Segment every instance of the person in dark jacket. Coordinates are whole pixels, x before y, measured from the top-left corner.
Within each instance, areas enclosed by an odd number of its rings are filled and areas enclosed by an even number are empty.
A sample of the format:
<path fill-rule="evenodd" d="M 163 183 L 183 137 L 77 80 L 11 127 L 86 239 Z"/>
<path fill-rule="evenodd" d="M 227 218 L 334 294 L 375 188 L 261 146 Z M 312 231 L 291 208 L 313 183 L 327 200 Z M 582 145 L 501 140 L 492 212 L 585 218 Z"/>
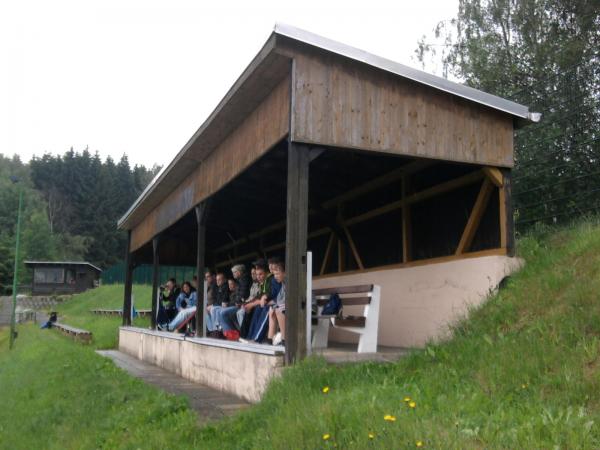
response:
<path fill-rule="evenodd" d="M 251 270 L 251 278 L 248 274 L 244 265 L 239 264 L 232 267 L 232 273 L 235 281 L 237 281 L 237 288 L 232 300 L 233 300 L 232 306 L 221 310 L 220 322 L 224 331 L 235 330 L 240 330 L 240 337 L 244 337 L 247 333 L 250 323 L 250 319 L 245 319 L 246 312 L 250 316 L 252 307 L 250 303 L 256 300 L 259 292 L 255 269 L 254 266 Z M 246 320 L 245 331 L 241 324 Z"/>
<path fill-rule="evenodd" d="M 157 323 L 167 323 L 174 319 L 178 312 L 176 305 L 176 301 L 182 291 L 177 285 L 175 278 L 170 278 L 163 287 L 161 285 L 157 316 Z"/>
<path fill-rule="evenodd" d="M 207 313 L 206 322 L 208 331 L 211 332 L 217 331 L 220 327 L 220 323 L 219 318 L 221 310 L 229 306 L 229 288 L 224 272 L 218 272 L 216 276 L 216 285 L 214 288 L 213 303 L 207 306 Z"/>
<path fill-rule="evenodd" d="M 278 282 L 273 283 L 273 273 L 267 272 L 265 268 L 257 266 L 256 269 L 258 279 L 261 285 L 260 297 L 257 304 L 254 308 L 251 325 L 247 337 L 248 340 L 260 343 L 266 339 L 268 330 L 268 313 L 271 305 L 274 304 L 282 284 Z"/>
<path fill-rule="evenodd" d="M 237 289 L 238 291 L 238 285 L 237 281 L 233 278 L 230 278 L 227 280 L 229 292 L 229 305 L 234 305 L 237 303 L 239 303 L 239 299 Z"/>
<path fill-rule="evenodd" d="M 205 272 L 204 278 L 207 285 L 207 299 L 206 305 L 212 305 L 215 301 L 215 297 L 217 289 L 216 281 L 214 273 L 210 270 L 208 268 Z"/>
<path fill-rule="evenodd" d="M 240 304 L 249 297 L 252 281 L 244 265 L 240 264 L 233 266 L 231 270 L 234 279 L 237 283 L 236 298 L 236 303 Z"/>

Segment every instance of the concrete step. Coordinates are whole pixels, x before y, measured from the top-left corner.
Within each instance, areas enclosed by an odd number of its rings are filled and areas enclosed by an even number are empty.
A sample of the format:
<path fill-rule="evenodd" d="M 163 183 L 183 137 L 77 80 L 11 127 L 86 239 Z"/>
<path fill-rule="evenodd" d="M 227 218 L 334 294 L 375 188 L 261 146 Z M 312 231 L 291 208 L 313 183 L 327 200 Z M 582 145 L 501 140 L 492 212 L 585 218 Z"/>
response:
<path fill-rule="evenodd" d="M 234 414 L 250 405 L 237 397 L 219 391 L 204 385 L 192 382 L 165 370 L 116 350 L 97 350 L 98 354 L 112 359 L 115 365 L 126 371 L 131 375 L 172 394 L 185 396 L 189 399 L 190 407 L 196 411 L 201 424 L 221 419 Z"/>

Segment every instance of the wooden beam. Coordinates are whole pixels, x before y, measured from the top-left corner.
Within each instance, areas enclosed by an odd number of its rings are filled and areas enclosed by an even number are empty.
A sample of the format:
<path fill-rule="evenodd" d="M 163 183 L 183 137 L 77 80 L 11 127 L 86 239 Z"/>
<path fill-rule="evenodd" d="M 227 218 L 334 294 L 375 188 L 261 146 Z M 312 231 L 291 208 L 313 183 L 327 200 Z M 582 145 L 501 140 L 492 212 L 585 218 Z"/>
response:
<path fill-rule="evenodd" d="M 416 160 L 390 172 L 372 180 L 358 187 L 348 191 L 341 195 L 327 201 L 322 204 L 322 208 L 326 209 L 330 208 L 369 192 L 399 180 L 406 175 L 412 174 L 418 171 L 422 170 L 436 163 L 432 160 Z"/>
<path fill-rule="evenodd" d="M 328 200 L 322 204 L 322 209 L 329 209 L 365 193 L 370 192 L 400 179 L 403 175 L 415 173 L 437 163 L 433 160 L 419 159 L 372 180 L 335 198 Z M 251 234 L 232 243 L 226 244 L 214 250 L 214 253 L 220 253 L 228 250 L 236 246 L 278 230 L 286 227 L 286 221 L 280 221 Z M 308 211 L 311 215 L 320 212 L 318 211 Z"/>
<path fill-rule="evenodd" d="M 494 167 L 485 167 L 482 169 L 485 174 L 496 187 L 502 187 L 503 185 L 503 177 L 502 172 L 498 169 Z"/>
<path fill-rule="evenodd" d="M 498 189 L 499 197 L 498 195 L 499 205 L 499 220 L 500 242 L 500 248 L 507 248 L 508 239 L 507 232 L 507 222 L 506 199 L 505 192 L 502 186 Z"/>
<path fill-rule="evenodd" d="M 206 225 L 210 203 L 210 198 L 195 207 L 195 211 L 197 224 L 197 238 L 196 261 L 196 271 L 198 279 L 197 293 L 196 322 L 196 336 L 206 336 L 206 320 L 204 306 L 205 302 L 204 293 L 204 271 L 206 263 Z"/>
<path fill-rule="evenodd" d="M 510 169 L 502 169 L 503 181 L 503 186 L 501 190 L 503 193 L 503 201 L 499 208 L 504 210 L 505 243 L 508 256 L 515 256 L 515 230 L 512 200 L 512 174 Z"/>
<path fill-rule="evenodd" d="M 331 232 L 326 249 L 323 261 L 321 267 L 320 271 L 320 275 L 324 274 L 330 257 L 335 238 L 335 233 Z"/>
<path fill-rule="evenodd" d="M 288 146 L 286 240 L 286 319 L 285 360 L 288 365 L 297 362 L 306 356 L 306 332 L 305 317 L 307 305 L 306 290 L 307 283 L 306 276 L 306 265 L 308 222 L 308 192 L 309 170 L 309 150 L 308 146 L 289 141 Z"/>
<path fill-rule="evenodd" d="M 494 187 L 491 181 L 487 178 L 485 178 L 466 225 L 455 253 L 457 255 L 463 254 L 469 250 L 486 208 L 492 191 Z"/>
<path fill-rule="evenodd" d="M 324 153 L 326 149 L 322 147 L 315 147 L 309 150 L 309 163 L 312 162 Z"/>
<path fill-rule="evenodd" d="M 482 179 L 485 175 L 479 170 L 469 174 L 432 187 L 406 197 L 405 200 L 399 200 L 369 211 L 357 216 L 350 218 L 345 221 L 346 225 L 352 225 L 392 211 L 398 209 L 402 208 L 404 204 L 409 205 L 413 204 L 467 185 L 472 184 Z"/>
<path fill-rule="evenodd" d="M 152 284 L 152 290 L 151 321 L 151 325 L 152 329 L 156 329 L 157 306 L 157 302 L 159 282 L 159 241 L 160 237 L 158 235 L 153 238 L 152 242 L 153 250 L 153 261 Z"/>
<path fill-rule="evenodd" d="M 123 326 L 131 326 L 131 311 L 133 272 L 134 266 L 132 253 L 130 252 L 131 242 L 131 230 L 128 230 L 127 239 L 127 243 L 125 261 L 125 275 L 124 286 L 123 319 Z"/>
<path fill-rule="evenodd" d="M 482 179 L 484 175 L 481 169 L 468 174 L 434 186 L 409 196 L 406 199 L 407 204 L 413 204 L 455 189 L 474 183 Z"/>
<path fill-rule="evenodd" d="M 338 238 L 337 241 L 338 263 L 338 273 L 340 273 L 344 271 L 345 264 L 344 263 L 345 258 L 344 245 L 342 240 Z"/>
<path fill-rule="evenodd" d="M 410 206 L 405 204 L 405 205 L 402 209 L 402 238 L 403 258 L 403 262 L 406 263 L 411 260 L 412 248 L 411 242 L 412 240 L 411 218 L 410 213 Z M 408 186 L 409 180 L 407 176 L 402 178 L 402 190 L 401 194 L 403 203 L 405 202 L 408 191 Z"/>
<path fill-rule="evenodd" d="M 356 224 L 387 213 L 398 209 L 402 208 L 404 202 L 401 200 L 399 200 L 382 206 L 366 212 L 362 214 L 349 218 L 345 220 L 345 224 L 348 226 Z"/>
<path fill-rule="evenodd" d="M 341 225 L 344 232 L 346 236 L 351 250 L 359 268 L 360 269 L 364 269 L 364 266 L 361 259 L 356 246 L 348 228 L 342 221 Z"/>
<path fill-rule="evenodd" d="M 446 256 L 415 260 L 405 263 L 397 263 L 367 268 L 363 270 L 353 270 L 345 272 L 344 275 L 362 274 L 372 272 L 377 272 L 387 270 L 391 270 L 412 267 L 417 267 L 426 265 L 442 263 L 465 259 L 497 255 L 507 255 L 506 249 L 498 248 L 491 249 L 465 253 L 458 255 L 453 254 Z M 314 277 L 313 280 L 320 280 L 339 276 L 339 274 L 334 272 Z"/>
<path fill-rule="evenodd" d="M 350 218 L 344 220 L 345 226 L 350 226 L 401 208 L 405 202 L 408 208 L 411 204 L 454 189 L 473 183 L 485 177 L 481 170 L 467 175 L 433 187 L 412 195 L 407 196 L 405 200 L 399 200 Z M 329 226 L 318 229 L 308 234 L 308 239 L 313 238 L 330 232 L 333 229 Z M 263 249 L 266 252 L 277 250 L 285 247 L 285 243 L 279 243 L 268 246 Z M 275 231 L 279 228 L 279 224 L 275 224 L 264 229 L 265 234 L 270 232 Z M 262 234 L 261 232 L 251 234 L 240 242 L 245 242 Z M 242 256 L 233 260 L 229 259 L 226 264 L 243 260 Z M 216 249 L 215 253 L 224 251 L 224 246 L 220 249 Z M 219 267 L 223 265 L 223 261 L 214 265 Z M 233 248 L 233 245 L 228 243 L 227 248 Z"/>
<path fill-rule="evenodd" d="M 228 260 L 223 260 L 215 264 L 215 269 L 222 267 L 231 266 L 242 261 L 252 258 L 262 258 L 263 256 L 259 251 L 253 251 L 236 257 L 227 259 Z M 277 248 L 284 248 L 286 244 L 279 244 Z"/>

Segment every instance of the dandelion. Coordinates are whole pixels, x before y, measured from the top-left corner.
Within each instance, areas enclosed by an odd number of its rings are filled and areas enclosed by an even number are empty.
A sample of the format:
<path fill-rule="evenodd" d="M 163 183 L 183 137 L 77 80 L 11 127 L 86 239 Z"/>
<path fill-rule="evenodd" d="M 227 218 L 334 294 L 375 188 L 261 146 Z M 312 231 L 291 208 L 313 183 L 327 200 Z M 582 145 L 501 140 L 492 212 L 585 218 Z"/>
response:
<path fill-rule="evenodd" d="M 408 404 L 409 407 L 411 408 L 415 408 L 416 406 L 416 402 L 414 401 L 410 401 Z"/>
<path fill-rule="evenodd" d="M 330 439 L 331 435 L 330 437 L 330 434 L 326 433 L 327 434 L 323 434 L 322 439 L 326 441 Z"/>
<path fill-rule="evenodd" d="M 396 417 L 392 415 L 388 414 L 387 413 L 384 417 L 384 420 L 387 421 L 393 422 L 396 421 Z"/>
<path fill-rule="evenodd" d="M 322 392 L 325 394 L 326 394 L 329 392 L 330 388 L 327 386 L 326 386 L 322 388 Z"/>
<path fill-rule="evenodd" d="M 368 434 L 369 439 L 374 439 L 375 435 L 374 433 L 370 432 Z"/>
<path fill-rule="evenodd" d="M 407 396 L 407 397 L 404 398 L 404 402 L 407 403 L 411 401 L 411 398 Z"/>
<path fill-rule="evenodd" d="M 522 389 L 526 389 L 527 388 L 527 384 L 522 384 L 521 387 Z"/>
<path fill-rule="evenodd" d="M 420 448 L 424 446 L 424 443 L 423 442 L 419 440 L 420 441 L 416 441 L 415 446 L 416 444 L 416 447 Z"/>

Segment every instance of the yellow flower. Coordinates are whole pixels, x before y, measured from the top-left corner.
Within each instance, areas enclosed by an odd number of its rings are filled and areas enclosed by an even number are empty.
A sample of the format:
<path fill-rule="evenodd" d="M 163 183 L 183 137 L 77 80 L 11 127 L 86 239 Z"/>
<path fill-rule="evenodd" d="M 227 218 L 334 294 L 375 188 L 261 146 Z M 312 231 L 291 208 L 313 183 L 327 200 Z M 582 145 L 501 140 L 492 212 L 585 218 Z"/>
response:
<path fill-rule="evenodd" d="M 388 414 L 384 416 L 384 420 L 393 422 L 396 421 L 396 417 L 392 415 Z"/>
<path fill-rule="evenodd" d="M 407 397 L 404 398 L 404 402 L 407 403 L 411 401 L 411 398 L 407 396 Z"/>
<path fill-rule="evenodd" d="M 416 447 L 419 447 L 420 448 L 424 446 L 424 443 L 421 441 L 416 441 Z"/>
<path fill-rule="evenodd" d="M 329 440 L 331 436 L 329 435 L 331 434 L 326 433 L 328 434 L 324 434 L 322 437 L 323 440 Z"/>
<path fill-rule="evenodd" d="M 322 392 L 326 394 L 327 393 L 329 392 L 330 388 L 327 386 L 326 386 L 322 388 Z"/>
<path fill-rule="evenodd" d="M 374 439 L 375 435 L 374 433 L 370 432 L 368 434 L 369 439 Z"/>
<path fill-rule="evenodd" d="M 411 408 L 415 408 L 416 406 L 416 402 L 414 401 L 410 401 L 408 404 L 409 407 Z"/>
<path fill-rule="evenodd" d="M 527 388 L 527 384 L 522 384 L 521 387 L 522 389 L 526 389 Z"/>

